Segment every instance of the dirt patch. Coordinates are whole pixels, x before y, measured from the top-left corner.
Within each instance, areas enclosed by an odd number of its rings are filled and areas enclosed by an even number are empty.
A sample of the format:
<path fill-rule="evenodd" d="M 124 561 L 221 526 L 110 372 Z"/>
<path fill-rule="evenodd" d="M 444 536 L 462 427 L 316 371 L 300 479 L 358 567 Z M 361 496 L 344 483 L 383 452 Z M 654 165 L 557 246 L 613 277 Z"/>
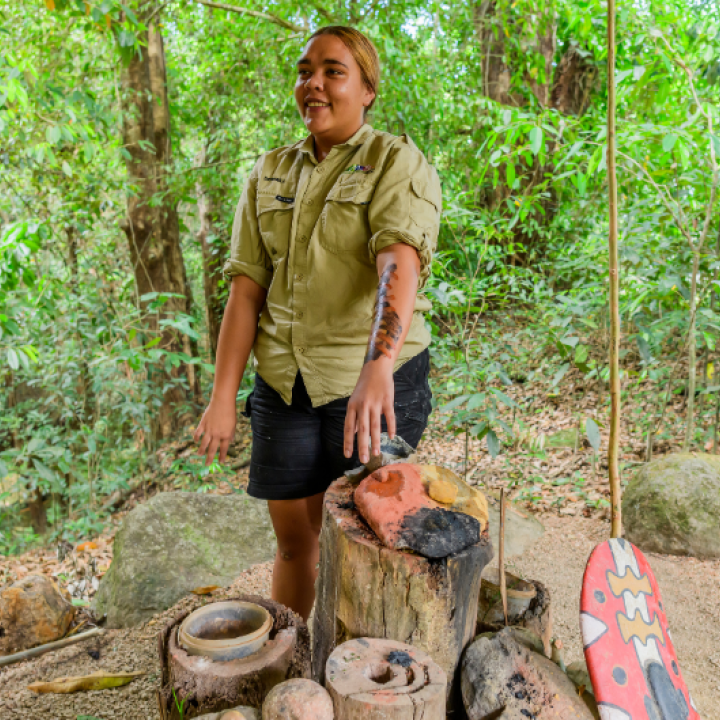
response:
<path fill-rule="evenodd" d="M 701 715 L 706 718 L 715 717 L 720 700 L 720 616 L 720 560 L 704 561 L 688 557 L 677 557 L 646 553 L 659 585 L 682 672 Z M 552 599 L 554 635 L 562 639 L 565 648 L 564 657 L 566 664 L 583 658 L 578 616 L 582 579 L 587 559 L 595 545 L 609 538 L 609 523 L 593 519 L 567 518 L 548 515 L 540 517 L 546 528 L 546 534 L 521 557 L 509 558 L 508 569 L 524 578 L 538 580 L 548 587 Z"/>

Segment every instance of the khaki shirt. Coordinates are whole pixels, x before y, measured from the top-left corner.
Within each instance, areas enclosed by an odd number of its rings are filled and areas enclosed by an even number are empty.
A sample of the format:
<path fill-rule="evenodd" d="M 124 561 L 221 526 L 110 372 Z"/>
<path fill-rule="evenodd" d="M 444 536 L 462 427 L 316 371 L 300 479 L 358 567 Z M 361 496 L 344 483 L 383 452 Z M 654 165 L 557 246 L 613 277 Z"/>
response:
<path fill-rule="evenodd" d="M 226 276 L 246 275 L 268 291 L 254 347 L 256 372 L 290 404 L 295 377 L 299 368 L 314 407 L 352 394 L 362 368 L 368 341 L 378 284 L 376 256 L 380 250 L 400 241 L 417 249 L 421 262 L 421 288 L 426 282 L 437 239 L 442 202 L 439 176 L 409 137 L 379 132 L 365 124 L 345 143 L 333 147 L 321 164 L 315 159 L 313 137 L 263 154 L 253 169 L 238 203 L 232 233 L 230 258 L 222 269 Z M 401 350 L 395 369 L 430 345 L 422 314 L 431 308 L 426 296 L 419 294 L 409 332 Z"/>

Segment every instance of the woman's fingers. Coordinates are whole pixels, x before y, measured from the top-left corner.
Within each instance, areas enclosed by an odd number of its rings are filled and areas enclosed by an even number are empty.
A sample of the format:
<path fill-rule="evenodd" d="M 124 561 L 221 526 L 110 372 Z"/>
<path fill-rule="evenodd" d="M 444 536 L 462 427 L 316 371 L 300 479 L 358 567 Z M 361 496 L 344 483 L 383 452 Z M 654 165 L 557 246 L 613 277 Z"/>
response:
<path fill-rule="evenodd" d="M 205 421 L 204 415 L 194 432 L 193 437 L 194 442 L 198 442 L 199 439 L 204 431 Z"/>
<path fill-rule="evenodd" d="M 221 440 L 219 448 L 220 455 L 219 456 L 219 461 L 221 464 L 225 462 L 230 442 L 230 438 Z"/>
<path fill-rule="evenodd" d="M 209 466 L 212 462 L 214 458 L 218 448 L 220 442 L 218 438 L 213 437 L 210 443 L 205 462 L 205 467 Z"/>
<path fill-rule="evenodd" d="M 353 405 L 349 403 L 346 413 L 344 431 L 344 456 L 348 458 L 352 457 L 355 432 L 356 428 L 356 413 Z"/>
<path fill-rule="evenodd" d="M 368 443 L 370 430 L 369 415 L 369 410 L 367 406 L 362 406 L 357 421 L 357 442 L 360 461 L 365 465 L 369 460 L 369 452 Z"/>
<path fill-rule="evenodd" d="M 370 408 L 369 415 L 370 430 L 372 454 L 374 456 L 380 454 L 381 450 L 381 440 L 382 426 L 381 422 L 382 414 L 382 407 L 378 405 Z"/>
<path fill-rule="evenodd" d="M 390 439 L 394 438 L 396 434 L 396 420 L 394 410 L 394 404 L 391 398 L 386 404 L 384 408 L 384 413 L 386 421 L 388 435 Z"/>

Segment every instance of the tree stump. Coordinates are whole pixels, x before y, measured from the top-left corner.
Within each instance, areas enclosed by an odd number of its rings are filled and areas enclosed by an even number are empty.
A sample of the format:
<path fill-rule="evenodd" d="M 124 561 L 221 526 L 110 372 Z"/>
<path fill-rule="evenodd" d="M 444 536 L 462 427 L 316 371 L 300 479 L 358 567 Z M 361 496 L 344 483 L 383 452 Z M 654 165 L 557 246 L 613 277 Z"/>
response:
<path fill-rule="evenodd" d="M 441 668 L 425 653 L 411 646 L 396 641 L 367 638 L 359 638 L 342 644 L 331 653 L 326 666 L 326 684 L 333 701 L 335 712 L 335 720 L 416 720 L 420 718 L 439 720 L 445 717 L 447 677 Z"/>
<path fill-rule="evenodd" d="M 408 644 L 427 653 L 448 676 L 447 701 L 449 710 L 460 705 L 458 667 L 461 654 L 475 633 L 481 572 L 492 557 L 492 548 L 487 529 L 483 531 L 480 542 L 453 556 L 434 560 L 384 547 L 355 510 L 352 498 L 353 485 L 342 477 L 331 485 L 325 496 L 313 639 L 313 677 L 321 683 L 325 681 L 325 666 L 332 650 L 348 640 L 363 637 L 391 639 Z"/>
<path fill-rule="evenodd" d="M 208 713 L 217 712 L 243 705 L 258 708 L 273 687 L 290 678 L 310 678 L 310 650 L 308 629 L 300 617 L 287 608 L 270 600 L 255 596 L 241 596 L 228 599 L 255 603 L 267 609 L 273 618 L 273 629 L 267 642 L 258 652 L 245 658 L 224 662 L 214 662 L 205 657 L 189 655 L 177 642 L 178 626 L 195 607 L 191 607 L 172 620 L 158 635 L 158 648 L 162 672 L 162 686 L 158 693 L 161 720 L 186 720 Z M 184 703 L 182 717 L 178 710 L 175 697 L 179 703 Z"/>

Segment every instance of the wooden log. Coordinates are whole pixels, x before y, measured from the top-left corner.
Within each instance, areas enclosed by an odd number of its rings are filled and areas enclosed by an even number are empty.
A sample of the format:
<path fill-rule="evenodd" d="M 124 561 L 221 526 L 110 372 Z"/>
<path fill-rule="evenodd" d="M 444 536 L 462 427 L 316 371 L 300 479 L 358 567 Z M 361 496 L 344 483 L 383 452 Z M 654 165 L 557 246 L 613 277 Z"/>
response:
<path fill-rule="evenodd" d="M 347 479 L 341 477 L 326 491 L 321 538 L 321 551 L 314 621 L 313 646 L 313 678 L 323 683 L 325 679 L 325 666 L 332 651 L 347 640 L 361 637 L 382 638 L 400 641 L 426 652 L 443 669 L 448 679 L 447 700 L 449 709 L 460 705 L 458 670 L 461 653 L 474 636 L 477 617 L 478 597 L 482 570 L 492 557 L 492 547 L 487 530 L 482 533 L 480 542 L 449 558 L 434 560 L 384 547 L 355 510 L 352 498 L 353 487 Z"/>
<path fill-rule="evenodd" d="M 310 650 L 308 629 L 300 617 L 284 606 L 257 596 L 242 596 L 229 599 L 256 603 L 267 609 L 273 618 L 273 629 L 267 642 L 257 653 L 241 659 L 224 662 L 214 662 L 205 657 L 189 655 L 178 643 L 177 631 L 180 624 L 188 614 L 204 603 L 201 599 L 169 623 L 158 635 L 158 648 L 162 670 L 162 686 L 157 696 L 162 720 L 185 720 L 209 713 L 218 712 L 241 705 L 259 708 L 271 689 L 288 678 L 310 677 Z M 184 704 L 182 716 L 178 709 L 178 703 Z"/>
<path fill-rule="evenodd" d="M 326 666 L 326 685 L 334 704 L 335 720 L 416 720 L 420 718 L 439 720 L 445 717 L 447 686 L 447 676 L 439 666 L 425 653 L 409 645 L 397 641 L 368 638 L 360 638 L 343 643 L 331 653 Z"/>

